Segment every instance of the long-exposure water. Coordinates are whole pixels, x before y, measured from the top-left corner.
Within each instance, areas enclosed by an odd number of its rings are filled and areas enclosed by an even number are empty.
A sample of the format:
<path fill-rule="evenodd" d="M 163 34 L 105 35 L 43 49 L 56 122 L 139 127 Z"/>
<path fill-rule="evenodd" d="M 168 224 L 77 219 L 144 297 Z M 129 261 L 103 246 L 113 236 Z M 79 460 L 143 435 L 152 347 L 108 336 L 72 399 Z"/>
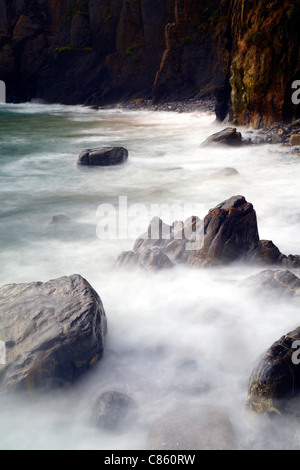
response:
<path fill-rule="evenodd" d="M 0 398 L 0 449 L 145 449 L 152 424 L 172 408 L 218 409 L 227 415 L 232 424 L 238 449 L 267 446 L 270 441 L 275 448 L 300 448 L 300 439 L 296 421 L 283 421 L 279 427 L 267 429 L 263 438 L 253 441 L 256 432 L 248 418 L 245 404 L 249 377 L 261 354 L 276 340 L 300 324 L 299 301 L 267 295 L 255 295 L 236 282 L 262 270 L 258 267 L 237 264 L 215 269 L 192 269 L 181 266 L 161 272 L 115 270 L 114 263 L 121 252 L 132 248 L 135 238 L 145 231 L 152 215 L 151 208 L 164 204 L 186 207 L 190 205 L 201 219 L 216 205 L 234 195 L 244 195 L 257 211 L 260 238 L 273 241 L 284 254 L 300 254 L 300 160 L 289 148 L 276 145 L 259 145 L 237 148 L 201 147 L 201 143 L 211 134 L 223 128 L 208 112 L 181 113 L 154 111 L 95 110 L 87 108 L 55 105 L 25 104 L 21 105 L 0 105 L 0 227 L 1 259 L 0 285 L 48 280 L 77 273 L 86 278 L 102 298 L 108 320 L 108 335 L 104 358 L 73 389 L 38 399 L 10 396 Z M 138 408 L 138 420 L 124 431 L 115 434 L 98 430 L 91 423 L 92 405 L 101 393 L 110 390 L 125 392 L 135 400 Z M 98 230 L 100 204 L 115 205 L 118 225 L 127 217 L 119 205 L 119 197 L 126 198 L 128 208 L 140 203 L 149 210 L 137 220 L 129 211 L 129 236 L 101 238 Z M 129 150 L 129 159 L 123 166 L 101 168 L 78 168 L 77 159 L 81 150 L 101 146 L 123 146 Z M 49 224 L 49 220 L 58 213 L 70 218 L 67 224 Z M 170 223 L 181 215 L 173 214 Z M 237 171 L 224 171 L 226 167 Z"/>

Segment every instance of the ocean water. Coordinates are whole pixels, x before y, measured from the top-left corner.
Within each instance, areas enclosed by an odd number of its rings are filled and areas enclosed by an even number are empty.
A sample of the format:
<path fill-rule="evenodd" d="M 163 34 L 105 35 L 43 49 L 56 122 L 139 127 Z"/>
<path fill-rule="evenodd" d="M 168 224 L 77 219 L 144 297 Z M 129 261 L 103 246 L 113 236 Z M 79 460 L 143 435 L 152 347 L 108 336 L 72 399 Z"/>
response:
<path fill-rule="evenodd" d="M 165 204 L 164 219 L 168 224 L 181 217 L 181 209 L 203 218 L 211 208 L 233 195 L 244 195 L 257 211 L 260 239 L 271 239 L 284 254 L 300 254 L 300 159 L 286 147 L 267 145 L 238 148 L 201 148 L 200 144 L 211 134 L 223 128 L 211 114 L 203 112 L 177 114 L 172 112 L 102 110 L 54 105 L 26 104 L 22 105 L 0 105 L 0 285 L 47 280 L 77 273 L 85 277 L 100 295 L 108 318 L 108 334 L 105 354 L 101 362 L 71 390 L 45 397 L 27 399 L 17 396 L 0 398 L 0 449 L 146 449 L 152 424 L 166 413 L 192 406 L 196 410 L 216 408 L 228 416 L 232 424 L 237 448 L 300 448 L 300 439 L 296 420 L 282 420 L 280 426 L 262 423 L 259 433 L 249 418 L 245 406 L 249 376 L 262 353 L 277 339 L 300 324 L 299 301 L 251 293 L 236 283 L 262 269 L 239 264 L 208 270 L 195 270 L 180 266 L 167 272 L 154 273 L 117 270 L 113 264 L 122 251 L 131 249 L 136 237 L 145 231 L 152 215 L 159 215 L 160 206 Z M 138 408 L 138 420 L 121 432 L 111 433 L 95 429 L 92 423 L 92 405 L 101 393 L 110 390 L 124 391 L 134 399 Z M 129 162 L 118 167 L 96 168 L 79 168 L 76 163 L 82 149 L 111 145 L 125 146 L 129 152 Z M 101 209 L 105 204 L 112 208 L 106 222 L 111 229 L 109 236 L 101 235 Z M 69 218 L 66 224 L 49 224 L 50 219 L 59 213 Z M 234 174 L 225 173 L 224 168 L 235 168 Z M 248 129 L 240 129 L 246 137 Z"/>

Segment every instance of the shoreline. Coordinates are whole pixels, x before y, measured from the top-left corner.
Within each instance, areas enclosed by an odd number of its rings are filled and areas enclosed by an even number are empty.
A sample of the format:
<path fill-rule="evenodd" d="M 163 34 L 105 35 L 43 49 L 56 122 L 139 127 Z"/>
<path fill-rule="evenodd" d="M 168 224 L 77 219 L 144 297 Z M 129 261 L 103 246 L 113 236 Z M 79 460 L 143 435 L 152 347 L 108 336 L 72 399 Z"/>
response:
<path fill-rule="evenodd" d="M 290 144 L 291 135 L 296 134 L 300 135 L 300 119 L 287 123 L 275 123 L 271 125 L 257 128 L 249 126 L 245 126 L 232 123 L 226 117 L 224 121 L 218 121 L 216 115 L 215 110 L 217 103 L 214 97 L 211 95 L 203 99 L 191 99 L 184 101 L 167 101 L 159 103 L 153 103 L 153 100 L 140 98 L 103 105 L 93 105 L 82 104 L 81 106 L 98 111 L 103 110 L 142 111 L 157 112 L 192 113 L 209 113 L 214 115 L 216 120 L 224 129 L 229 127 L 239 129 L 243 129 L 248 139 L 251 138 L 252 144 L 256 145 L 267 144 L 280 144 L 290 147 L 293 153 L 300 154 L 300 145 Z M 38 104 L 53 105 L 58 104 L 65 105 L 62 103 L 45 103 Z M 8 104 L 25 104 L 23 103 L 5 103 Z M 27 103 L 36 104 L 33 101 Z"/>
<path fill-rule="evenodd" d="M 182 113 L 203 112 L 208 112 L 215 113 L 216 100 L 211 98 L 201 100 L 192 99 L 185 101 L 174 101 L 159 103 L 155 103 L 151 100 L 143 99 L 136 99 L 110 104 L 99 106 L 95 106 L 95 109 L 103 110 L 108 109 L 117 109 L 137 111 L 145 110 L 146 111 L 161 111 Z"/>
<path fill-rule="evenodd" d="M 128 111 L 158 111 L 184 113 L 203 112 L 211 113 L 215 115 L 216 100 L 212 97 L 200 100 L 198 99 L 192 99 L 185 101 L 173 101 L 154 104 L 152 100 L 141 99 L 137 99 L 111 104 L 100 106 L 96 106 L 93 108 L 99 110 L 118 109 Z M 218 121 L 220 125 L 224 124 L 224 127 L 241 128 L 245 129 L 248 138 L 255 135 L 255 139 L 251 142 L 256 145 L 265 144 L 281 144 L 286 146 L 290 146 L 291 150 L 300 155 L 300 146 L 290 145 L 290 139 L 292 134 L 300 134 L 300 119 L 292 121 L 291 123 L 277 123 L 273 125 L 255 128 L 249 126 L 235 125 L 226 119 L 223 121 Z"/>

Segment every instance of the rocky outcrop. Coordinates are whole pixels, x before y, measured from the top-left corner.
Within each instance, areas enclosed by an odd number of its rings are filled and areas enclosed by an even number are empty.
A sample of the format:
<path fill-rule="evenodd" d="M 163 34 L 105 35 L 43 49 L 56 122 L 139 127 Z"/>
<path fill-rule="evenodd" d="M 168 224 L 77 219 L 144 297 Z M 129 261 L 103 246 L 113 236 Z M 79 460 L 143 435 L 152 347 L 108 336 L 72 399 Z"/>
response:
<path fill-rule="evenodd" d="M 155 218 L 151 221 L 147 232 L 137 239 L 132 251 L 122 253 L 117 260 L 117 267 L 130 266 L 149 267 L 149 254 L 155 250 L 156 256 L 156 262 L 150 265 L 157 268 L 170 267 L 174 264 L 185 264 L 196 267 L 208 267 L 227 264 L 237 261 L 267 265 L 282 266 L 288 268 L 295 268 L 300 266 L 300 257 L 291 255 L 287 256 L 283 255 L 273 242 L 259 239 L 256 213 L 252 204 L 247 202 L 243 196 L 234 196 L 209 211 L 209 212 L 202 222 L 196 215 L 184 222 L 178 221 L 174 222 L 172 226 L 163 223 L 161 219 Z"/>
<path fill-rule="evenodd" d="M 53 102 L 72 104 L 82 103 L 99 105 L 132 99 L 152 99 L 156 102 L 197 99 L 214 96 L 216 103 L 216 114 L 219 121 L 229 116 L 236 125 L 244 124 L 263 125 L 294 119 L 300 116 L 300 107 L 292 103 L 292 83 L 299 78 L 299 29 L 300 9 L 297 0 L 273 0 L 267 4 L 262 0 L 256 0 L 250 3 L 243 0 L 116 0 L 70 0 L 63 2 L 56 0 L 2 0 L 0 7 L 0 80 L 7 82 L 8 100 L 27 100 L 34 97 Z"/>
<path fill-rule="evenodd" d="M 87 281 L 77 274 L 43 283 L 17 284 L 4 286 L 0 290 L 0 337 L 6 347 L 6 364 L 0 367 L 0 391 L 22 391 L 49 390 L 55 388 L 66 387 L 76 380 L 83 372 L 89 370 L 102 357 L 107 326 L 106 315 L 100 298 Z"/>
<path fill-rule="evenodd" d="M 88 149 L 81 152 L 78 159 L 78 165 L 89 166 L 111 166 L 118 165 L 125 162 L 128 158 L 128 152 L 125 148 L 121 147 L 115 147 L 111 148 L 104 148 Z"/>

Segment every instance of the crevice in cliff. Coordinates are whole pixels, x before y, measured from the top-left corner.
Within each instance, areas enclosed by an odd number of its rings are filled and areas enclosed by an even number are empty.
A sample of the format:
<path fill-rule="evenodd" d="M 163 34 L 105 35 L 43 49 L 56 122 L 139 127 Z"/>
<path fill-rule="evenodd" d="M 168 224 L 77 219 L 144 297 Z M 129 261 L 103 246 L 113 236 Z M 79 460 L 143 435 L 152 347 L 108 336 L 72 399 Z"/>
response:
<path fill-rule="evenodd" d="M 233 50 L 234 38 L 233 40 L 232 22 L 234 6 L 234 0 L 229 0 L 229 5 L 227 21 L 227 27 L 224 36 L 224 46 L 228 53 L 228 62 L 226 74 L 224 80 L 224 85 L 216 90 L 214 94 L 216 98 L 217 102 L 215 110 L 217 120 L 222 122 L 227 118 L 232 119 L 231 112 L 231 83 L 230 85 L 231 67 Z"/>

